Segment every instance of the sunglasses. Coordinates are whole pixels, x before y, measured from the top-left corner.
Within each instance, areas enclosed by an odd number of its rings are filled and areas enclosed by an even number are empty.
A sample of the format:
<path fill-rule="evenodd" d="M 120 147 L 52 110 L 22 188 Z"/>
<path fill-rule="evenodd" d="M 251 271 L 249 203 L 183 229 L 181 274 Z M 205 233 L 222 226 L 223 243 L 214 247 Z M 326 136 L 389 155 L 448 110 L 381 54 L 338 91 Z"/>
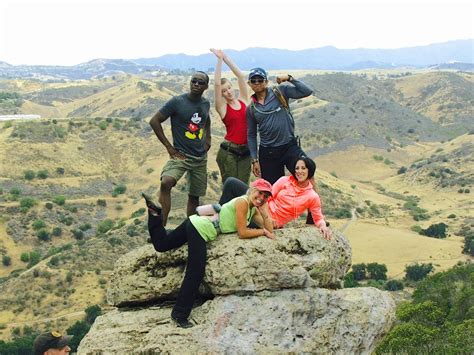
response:
<path fill-rule="evenodd" d="M 206 82 L 204 80 L 196 79 L 195 78 L 191 80 L 192 85 L 193 84 L 197 84 L 201 86 L 206 85 Z"/>
<path fill-rule="evenodd" d="M 265 82 L 265 79 L 261 78 L 252 78 L 251 80 L 250 78 L 250 83 L 253 84 L 261 84 Z"/>

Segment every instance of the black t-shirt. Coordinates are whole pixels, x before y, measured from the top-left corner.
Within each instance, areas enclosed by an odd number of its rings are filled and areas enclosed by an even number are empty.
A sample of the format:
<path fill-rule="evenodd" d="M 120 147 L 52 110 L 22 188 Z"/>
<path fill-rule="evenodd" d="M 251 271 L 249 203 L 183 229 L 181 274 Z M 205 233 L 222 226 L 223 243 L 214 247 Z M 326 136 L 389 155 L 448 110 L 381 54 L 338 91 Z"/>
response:
<path fill-rule="evenodd" d="M 199 101 L 194 101 L 189 98 L 188 94 L 182 94 L 171 99 L 159 110 L 162 115 L 166 117 L 171 117 L 171 125 L 173 141 L 173 146 L 181 152 L 192 156 L 199 157 L 205 156 L 206 152 L 205 147 L 205 126 L 209 116 L 210 105 L 209 101 L 201 97 Z"/>

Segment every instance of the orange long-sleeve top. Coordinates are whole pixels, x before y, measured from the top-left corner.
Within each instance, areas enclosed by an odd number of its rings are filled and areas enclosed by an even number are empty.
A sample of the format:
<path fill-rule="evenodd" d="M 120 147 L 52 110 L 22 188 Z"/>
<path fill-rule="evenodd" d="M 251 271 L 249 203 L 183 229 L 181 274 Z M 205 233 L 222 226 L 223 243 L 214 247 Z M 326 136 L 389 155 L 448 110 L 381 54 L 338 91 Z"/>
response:
<path fill-rule="evenodd" d="M 298 218 L 303 212 L 309 209 L 312 215 L 315 225 L 320 226 L 321 222 L 324 222 L 324 218 L 321 207 L 321 201 L 319 195 L 315 192 L 311 183 L 304 187 L 299 187 L 296 180 L 292 175 L 282 177 L 275 182 L 272 188 L 272 195 L 268 201 L 268 207 L 273 220 L 277 223 L 278 227 L 281 227 L 287 223 Z"/>

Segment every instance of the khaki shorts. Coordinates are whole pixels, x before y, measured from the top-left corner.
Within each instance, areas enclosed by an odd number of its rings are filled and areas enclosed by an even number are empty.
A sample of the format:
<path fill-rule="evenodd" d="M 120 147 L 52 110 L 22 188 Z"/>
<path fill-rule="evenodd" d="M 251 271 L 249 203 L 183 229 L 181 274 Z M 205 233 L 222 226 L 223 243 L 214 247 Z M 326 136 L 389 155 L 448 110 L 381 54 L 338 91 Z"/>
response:
<path fill-rule="evenodd" d="M 173 159 L 168 160 L 161 173 L 161 178 L 164 176 L 169 176 L 173 178 L 178 182 L 184 174 L 187 173 L 187 190 L 189 195 L 201 197 L 206 195 L 207 183 L 207 158 L 201 159 L 190 158 L 188 156 L 185 160 Z"/>

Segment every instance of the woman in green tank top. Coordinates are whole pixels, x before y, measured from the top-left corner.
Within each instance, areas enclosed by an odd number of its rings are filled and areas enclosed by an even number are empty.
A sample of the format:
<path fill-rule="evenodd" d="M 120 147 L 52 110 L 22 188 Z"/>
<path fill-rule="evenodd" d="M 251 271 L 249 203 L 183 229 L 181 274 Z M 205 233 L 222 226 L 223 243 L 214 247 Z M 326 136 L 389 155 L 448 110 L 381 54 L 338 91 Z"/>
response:
<path fill-rule="evenodd" d="M 217 220 L 207 216 L 192 215 L 171 232 L 167 233 L 163 225 L 161 214 L 161 209 L 144 196 L 148 207 L 148 228 L 154 248 L 159 252 L 163 252 L 178 248 L 187 243 L 188 247 L 188 257 L 185 274 L 176 302 L 171 314 L 172 320 L 180 327 L 186 328 L 194 326 L 188 320 L 199 286 L 204 276 L 207 253 L 206 242 L 214 240 L 218 234 L 237 232 L 240 238 L 252 238 L 264 236 L 270 239 L 275 239 L 273 232 L 273 222 L 268 211 L 267 201 L 271 193 L 272 187 L 270 183 L 263 179 L 256 179 L 251 185 L 246 195 L 235 198 L 222 206 Z M 260 228 L 247 228 L 251 221 L 255 222 Z"/>

